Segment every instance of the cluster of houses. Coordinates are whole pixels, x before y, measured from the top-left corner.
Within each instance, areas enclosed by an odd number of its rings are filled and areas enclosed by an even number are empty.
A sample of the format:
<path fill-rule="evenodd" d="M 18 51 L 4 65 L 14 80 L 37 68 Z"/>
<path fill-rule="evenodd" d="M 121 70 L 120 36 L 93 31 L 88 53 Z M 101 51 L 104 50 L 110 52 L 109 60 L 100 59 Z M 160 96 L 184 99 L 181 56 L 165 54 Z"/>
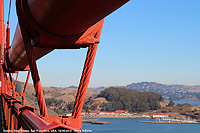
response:
<path fill-rule="evenodd" d="M 105 116 L 103 115 L 110 116 L 125 116 L 134 117 L 138 118 L 136 117 L 145 118 L 168 118 L 168 114 L 156 114 L 146 115 L 148 114 L 144 115 L 146 114 L 142 115 L 137 115 L 137 113 L 133 114 L 135 115 L 129 113 L 128 110 L 117 110 L 113 112 L 103 111 L 96 110 L 94 111 L 90 110 L 92 111 L 86 112 L 82 112 L 81 115 L 84 116 L 98 116 L 96 115 Z M 62 115 L 66 116 L 70 116 L 73 114 L 71 113 L 66 113 Z M 51 109 L 56 109 L 57 107 L 55 106 L 50 106 Z M 65 106 L 61 106 L 63 107 L 58 107 L 64 109 L 65 108 L 67 107 Z"/>
<path fill-rule="evenodd" d="M 100 111 L 96 110 L 98 111 L 90 111 L 89 114 L 94 115 L 129 115 L 128 111 L 126 110 L 117 110 L 114 112 Z"/>
<path fill-rule="evenodd" d="M 168 114 L 153 114 L 151 115 L 142 115 L 143 118 L 168 118 Z"/>
<path fill-rule="evenodd" d="M 82 112 L 81 114 L 82 116 L 89 115 L 95 116 L 96 115 L 108 115 L 119 116 L 123 116 L 121 115 L 126 116 L 130 115 L 127 110 L 117 110 L 114 112 L 101 111 L 97 110 L 93 111 L 92 110 L 88 112 Z M 71 113 L 66 113 L 63 115 L 67 116 L 71 116 Z"/>
<path fill-rule="evenodd" d="M 135 118 L 156 118 L 154 119 L 159 118 L 168 118 L 168 114 L 158 114 L 144 115 L 140 115 L 136 113 L 134 114 L 127 113 L 129 112 L 126 110 L 117 110 L 114 112 L 101 111 L 95 110 L 97 111 L 82 112 L 81 115 L 84 116 L 125 116 Z M 70 116 L 73 114 L 69 113 L 65 113 L 64 116 Z"/>
<path fill-rule="evenodd" d="M 57 107 L 55 106 L 51 106 L 48 108 L 53 109 L 58 109 L 56 108 L 66 109 L 68 107 L 64 106 Z"/>

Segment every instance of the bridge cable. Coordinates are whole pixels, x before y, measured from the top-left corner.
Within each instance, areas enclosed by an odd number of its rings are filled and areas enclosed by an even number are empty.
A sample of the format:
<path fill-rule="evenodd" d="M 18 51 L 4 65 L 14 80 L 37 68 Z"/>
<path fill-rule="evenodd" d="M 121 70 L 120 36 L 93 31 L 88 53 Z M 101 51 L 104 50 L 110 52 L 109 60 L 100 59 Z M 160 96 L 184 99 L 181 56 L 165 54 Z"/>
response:
<path fill-rule="evenodd" d="M 11 1 L 13 0 L 10 0 L 8 13 L 7 25 L 7 29 L 9 27 L 9 23 L 10 15 L 11 5 Z"/>
<path fill-rule="evenodd" d="M 10 30 L 9 25 L 10 13 L 12 0 L 10 0 L 8 14 L 7 26 L 6 31 L 6 49 L 8 50 L 8 49 L 10 45 Z M 6 52 L 10 52 L 8 51 L 6 51 Z"/>

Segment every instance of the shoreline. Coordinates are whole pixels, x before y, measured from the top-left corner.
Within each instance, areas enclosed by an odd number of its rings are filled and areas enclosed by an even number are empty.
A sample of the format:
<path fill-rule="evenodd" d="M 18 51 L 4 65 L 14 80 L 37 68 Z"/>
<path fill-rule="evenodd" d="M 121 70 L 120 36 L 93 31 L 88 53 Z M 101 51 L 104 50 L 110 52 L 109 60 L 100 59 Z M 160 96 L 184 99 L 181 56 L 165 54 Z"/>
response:
<path fill-rule="evenodd" d="M 115 116 L 103 115 L 99 116 L 101 115 L 94 115 L 96 116 L 91 115 L 89 116 L 83 116 L 81 117 L 85 119 L 98 118 L 138 118 L 151 119 L 157 119 L 155 118 L 148 117 L 136 116 Z"/>
<path fill-rule="evenodd" d="M 131 116 L 133 117 L 129 116 L 116 116 L 102 115 L 101 116 L 97 115 L 94 116 L 92 115 L 88 116 L 82 116 L 82 117 L 87 119 L 94 118 L 144 118 L 142 117 L 135 117 Z"/>
<path fill-rule="evenodd" d="M 173 119 L 167 119 L 170 121 L 152 121 L 144 120 L 136 121 L 142 123 L 157 124 L 200 124 L 200 121 L 173 121 Z M 92 123 L 94 121 L 98 121 L 96 120 L 92 120 L 90 119 L 97 118 L 104 118 L 102 119 L 111 118 L 116 119 L 120 118 L 125 119 L 131 119 L 129 118 L 134 119 L 156 119 L 154 118 L 137 117 L 128 117 L 122 116 L 124 117 L 119 117 L 115 116 L 115 117 L 108 116 L 106 117 L 83 117 L 84 120 L 82 120 L 86 123 Z"/>
<path fill-rule="evenodd" d="M 124 119 L 160 119 L 164 120 L 166 119 L 159 118 L 155 118 L 149 117 L 151 118 L 143 117 L 135 117 L 121 116 L 91 116 L 87 117 L 81 117 L 84 119 L 89 119 L 100 118 L 104 118 L 102 119 L 106 118 L 110 118 L 117 119 L 119 118 Z M 198 119 L 193 119 L 195 123 L 196 122 L 200 124 L 200 120 Z M 178 118 L 180 119 L 176 119 L 180 121 L 185 120 L 180 118 Z M 167 119 L 172 120 L 175 119 L 171 117 Z"/>
<path fill-rule="evenodd" d="M 143 123 L 157 124 L 200 124 L 200 122 L 194 122 L 196 121 L 192 122 L 186 122 L 188 121 L 182 122 L 176 122 L 164 121 L 160 122 L 156 121 L 137 121 Z"/>

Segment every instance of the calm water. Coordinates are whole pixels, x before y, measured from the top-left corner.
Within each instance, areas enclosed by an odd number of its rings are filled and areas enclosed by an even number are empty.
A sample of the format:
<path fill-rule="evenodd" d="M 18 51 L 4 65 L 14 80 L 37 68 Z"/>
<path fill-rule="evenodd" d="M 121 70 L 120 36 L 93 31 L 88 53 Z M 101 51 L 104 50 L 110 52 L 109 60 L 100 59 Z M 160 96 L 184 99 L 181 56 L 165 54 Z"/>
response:
<path fill-rule="evenodd" d="M 130 119 L 110 118 L 97 118 L 99 119 L 94 119 L 100 121 L 111 122 L 111 124 L 105 125 L 99 125 L 87 123 L 83 123 L 83 128 L 82 132 L 91 132 L 92 130 L 92 133 L 200 133 L 200 124 L 156 124 L 140 123 L 136 121 L 145 120 L 152 120 L 150 119 Z M 175 100 L 174 103 L 177 104 L 181 104 L 188 103 L 192 105 L 200 105 L 200 101 L 181 101 Z M 169 102 L 169 100 L 166 100 L 166 102 Z"/>
<path fill-rule="evenodd" d="M 88 132 L 92 131 L 92 133 L 200 133 L 200 124 L 156 124 L 140 123 L 136 121 L 143 120 L 151 120 L 149 119 L 141 119 L 117 118 L 97 118 L 99 119 L 94 119 L 97 120 L 102 121 L 111 122 L 111 124 L 105 125 L 100 125 L 87 123 L 83 123 L 83 128 L 82 132 Z"/>
<path fill-rule="evenodd" d="M 200 105 L 200 101 L 186 101 L 174 100 L 174 103 L 177 104 L 182 104 L 187 103 L 193 105 Z M 166 100 L 164 101 L 169 102 L 171 100 Z"/>

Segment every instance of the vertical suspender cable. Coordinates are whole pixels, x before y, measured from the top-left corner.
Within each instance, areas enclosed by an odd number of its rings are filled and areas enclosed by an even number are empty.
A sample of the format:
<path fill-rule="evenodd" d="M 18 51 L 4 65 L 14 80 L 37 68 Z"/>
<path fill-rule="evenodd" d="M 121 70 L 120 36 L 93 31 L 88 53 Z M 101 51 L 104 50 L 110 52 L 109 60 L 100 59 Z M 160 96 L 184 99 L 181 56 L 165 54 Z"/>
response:
<path fill-rule="evenodd" d="M 8 14 L 7 27 L 8 29 L 9 25 L 10 14 L 11 6 L 11 0 L 10 0 L 8 13 Z"/>
<path fill-rule="evenodd" d="M 10 34 L 9 21 L 10 17 L 11 3 L 12 3 L 11 0 L 10 1 L 8 15 L 7 25 L 6 32 L 6 47 L 8 50 L 10 43 Z"/>

